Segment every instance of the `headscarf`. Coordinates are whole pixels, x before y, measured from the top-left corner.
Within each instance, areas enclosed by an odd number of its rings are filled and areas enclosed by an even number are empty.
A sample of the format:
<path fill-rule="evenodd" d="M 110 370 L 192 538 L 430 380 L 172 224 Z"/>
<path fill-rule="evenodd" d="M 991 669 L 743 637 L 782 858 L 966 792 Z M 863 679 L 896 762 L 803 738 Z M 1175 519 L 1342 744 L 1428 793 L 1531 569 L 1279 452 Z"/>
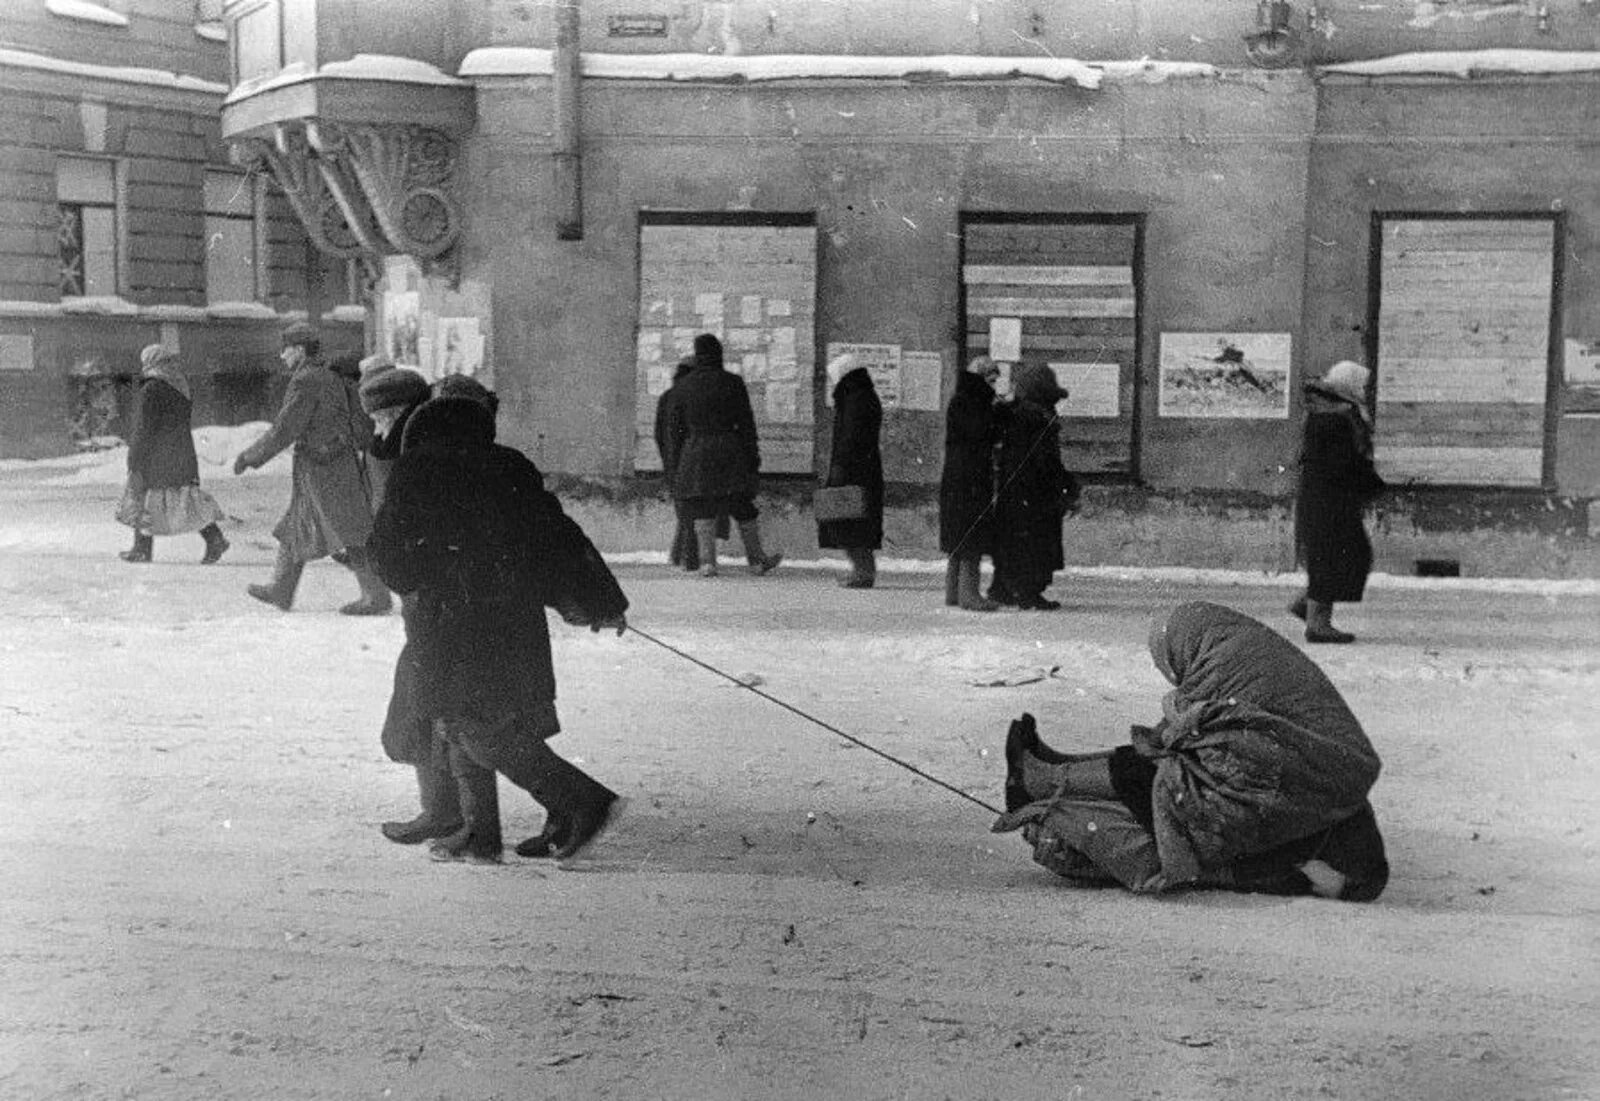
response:
<path fill-rule="evenodd" d="M 1329 390 L 1345 398 L 1365 409 L 1367 388 L 1371 373 L 1367 368 L 1353 361 L 1345 360 L 1332 365 L 1323 376 L 1322 383 Z"/>
<path fill-rule="evenodd" d="M 192 400 L 190 384 L 186 376 L 177 366 L 177 353 L 160 344 L 150 344 L 141 351 L 141 376 L 146 379 L 157 379 L 166 383 L 176 390 L 187 400 Z"/>
<path fill-rule="evenodd" d="M 836 386 L 844 376 L 857 369 L 860 365 L 855 355 L 846 353 L 835 357 L 827 363 L 825 370 L 829 383 Z"/>

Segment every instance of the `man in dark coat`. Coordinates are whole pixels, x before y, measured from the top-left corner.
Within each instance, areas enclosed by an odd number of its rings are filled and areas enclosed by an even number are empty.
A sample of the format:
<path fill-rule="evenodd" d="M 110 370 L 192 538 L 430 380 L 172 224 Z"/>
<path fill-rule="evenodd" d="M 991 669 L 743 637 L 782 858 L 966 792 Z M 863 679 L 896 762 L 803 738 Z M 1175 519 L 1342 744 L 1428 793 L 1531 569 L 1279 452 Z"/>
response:
<path fill-rule="evenodd" d="M 673 454 L 669 431 L 674 409 L 681 397 L 680 384 L 697 365 L 693 357 L 685 357 L 677 364 L 671 385 L 658 399 L 653 432 L 658 451 L 662 459 L 665 482 L 673 498 L 676 522 L 673 542 L 669 554 L 669 563 L 691 572 L 697 571 L 700 566 L 698 546 L 694 531 L 693 519 L 685 499 L 679 498 L 674 490 L 676 471 L 668 462 L 668 454 Z"/>
<path fill-rule="evenodd" d="M 374 527 L 369 551 L 384 582 L 401 594 L 414 594 L 415 610 L 407 620 L 408 640 L 416 655 L 415 708 L 430 719 L 456 782 L 462 826 L 433 843 L 434 858 L 498 862 L 502 850 L 495 772 L 524 788 L 547 810 L 545 831 L 517 847 L 519 855 L 572 857 L 608 826 L 620 804 L 617 795 L 551 750 L 546 741 L 560 730 L 555 707 L 556 687 L 544 608 L 553 607 L 569 622 L 625 631 L 627 600 L 595 548 L 543 485 L 543 475 L 520 452 L 494 443 L 494 396 L 478 386 L 479 396 L 454 396 L 448 389 L 414 413 Z M 456 376 L 455 395 L 477 384 Z"/>
<path fill-rule="evenodd" d="M 1042 596 L 1056 570 L 1063 568 L 1062 521 L 1075 504 L 1076 482 L 1065 469 L 1060 453 L 1060 431 L 1054 405 L 1068 396 L 1047 364 L 1018 364 L 1012 372 L 1015 400 L 1002 424 L 997 477 L 995 575 L 991 595 L 1024 609 L 1056 610 L 1061 603 Z"/>
<path fill-rule="evenodd" d="M 1305 638 L 1310 643 L 1353 643 L 1355 636 L 1332 626 L 1331 617 L 1335 602 L 1361 602 L 1372 563 L 1372 549 L 1363 521 L 1363 510 L 1386 487 L 1373 465 L 1371 427 L 1365 399 L 1369 372 L 1359 364 L 1344 360 L 1305 387 L 1306 414 L 1300 457 L 1300 483 L 1295 512 L 1297 553 L 1307 569 L 1308 587 L 1290 606 L 1291 613 L 1306 621 Z"/>
<path fill-rule="evenodd" d="M 758 439 L 748 391 L 742 378 L 724 369 L 722 344 L 714 334 L 704 333 L 694 337 L 695 367 L 679 385 L 680 396 L 669 410 L 665 426 L 667 448 L 663 455 L 663 464 L 674 472 L 674 496 L 685 504 L 693 518 L 703 577 L 717 576 L 716 539 L 719 519 L 730 516 L 738 525 L 751 572 L 759 576 L 774 570 L 781 560 L 781 554 L 767 554 L 763 549 L 756 505 L 760 460 Z"/>
<path fill-rule="evenodd" d="M 994 533 L 995 449 L 998 437 L 995 383 L 1000 374 L 998 365 L 988 356 L 977 356 L 956 376 L 955 389 L 947 408 L 943 466 L 940 484 L 940 550 L 948 555 L 945 603 L 973 611 L 993 612 L 1000 605 L 982 595 L 979 587 L 982 555 L 993 553 Z"/>
<path fill-rule="evenodd" d="M 372 421 L 362 410 L 355 385 L 335 375 L 319 356 L 320 343 L 313 327 L 299 321 L 284 332 L 282 358 L 291 374 L 282 406 L 270 430 L 235 459 L 235 474 L 263 465 L 287 448 L 293 447 L 292 486 L 289 507 L 273 531 L 279 546 L 271 584 L 247 586 L 250 596 L 286 611 L 290 609 L 305 563 L 331 554 L 354 572 L 362 597 L 339 610 L 348 615 L 385 614 L 393 606 L 389 595 L 365 561 L 362 549 L 372 528 L 371 502 L 362 457 L 372 435 Z"/>
<path fill-rule="evenodd" d="M 873 588 L 876 574 L 875 551 L 883 545 L 884 479 L 880 439 L 883 408 L 869 373 L 851 354 L 840 355 L 826 365 L 826 374 L 832 386 L 833 420 L 829 467 L 824 486 L 862 486 L 867 512 L 862 518 L 824 521 L 819 524 L 818 546 L 843 550 L 851 563 L 851 572 L 840 584 L 847 588 Z"/>

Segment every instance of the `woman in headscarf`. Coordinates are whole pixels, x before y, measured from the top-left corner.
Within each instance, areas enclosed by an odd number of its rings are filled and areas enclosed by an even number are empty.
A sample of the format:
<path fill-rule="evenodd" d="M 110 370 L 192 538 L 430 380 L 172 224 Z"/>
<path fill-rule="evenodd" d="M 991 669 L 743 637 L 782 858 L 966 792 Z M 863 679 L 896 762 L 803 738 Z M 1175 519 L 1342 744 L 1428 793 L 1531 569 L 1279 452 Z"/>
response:
<path fill-rule="evenodd" d="M 981 557 L 994 551 L 995 448 L 998 437 L 995 383 L 1001 373 L 998 365 L 989 356 L 977 356 L 957 375 L 953 393 L 947 407 L 939 502 L 940 550 L 947 554 L 945 604 L 972 611 L 991 612 L 1000 606 L 980 593 Z"/>
<path fill-rule="evenodd" d="M 141 380 L 128 448 L 128 481 L 115 518 L 135 530 L 133 546 L 119 555 L 125 562 L 150 563 L 153 557 L 153 538 L 198 531 L 206 542 L 201 564 L 215 564 L 230 545 L 217 525 L 223 513 L 212 496 L 200 487 L 197 458 L 191 428 L 192 402 L 189 382 L 178 365 L 175 352 L 154 343 L 141 351 Z"/>
<path fill-rule="evenodd" d="M 1043 596 L 1056 570 L 1063 569 L 1062 521 L 1075 504 L 1076 482 L 1065 469 L 1060 452 L 1060 429 L 1054 406 L 1069 395 L 1048 365 L 1038 363 L 1016 365 L 1012 372 L 1014 402 L 1001 424 L 996 503 L 995 577 L 990 595 L 1001 602 L 1032 610 L 1057 610 L 1061 603 Z"/>
<path fill-rule="evenodd" d="M 860 486 L 865 499 L 866 514 L 860 518 L 822 521 L 818 526 L 818 547 L 844 550 L 852 568 L 841 587 L 862 589 L 874 587 L 876 574 L 875 551 L 882 546 L 884 483 L 881 444 L 882 406 L 869 372 L 851 354 L 838 355 L 826 365 L 826 374 L 832 389 L 833 425 L 826 487 Z"/>
<path fill-rule="evenodd" d="M 1138 893 L 1202 887 L 1370 901 L 1380 894 L 1389 878 L 1383 843 L 1367 796 L 1381 769 L 1375 749 L 1336 688 L 1302 651 L 1254 619 L 1221 605 L 1190 601 L 1155 622 L 1149 643 L 1154 663 L 1174 688 L 1163 699 L 1163 716 L 1154 727 L 1133 726 L 1130 743 L 1110 751 L 1078 755 L 1060 753 L 1042 742 L 1031 714 L 1012 723 L 1007 742 L 1006 813 L 995 824 L 996 833 L 1022 828 L 1038 862 L 1072 881 L 1118 883 Z"/>
<path fill-rule="evenodd" d="M 1332 607 L 1337 602 L 1361 602 L 1372 563 L 1372 548 L 1363 523 L 1363 510 L 1386 486 L 1374 469 L 1371 419 L 1367 405 L 1368 369 L 1351 361 L 1341 361 L 1305 387 L 1306 416 L 1299 459 L 1300 481 L 1295 517 L 1297 558 L 1307 567 L 1308 588 L 1288 606 L 1291 613 L 1306 622 L 1305 639 L 1312 643 L 1351 643 L 1355 637 L 1331 625 Z"/>

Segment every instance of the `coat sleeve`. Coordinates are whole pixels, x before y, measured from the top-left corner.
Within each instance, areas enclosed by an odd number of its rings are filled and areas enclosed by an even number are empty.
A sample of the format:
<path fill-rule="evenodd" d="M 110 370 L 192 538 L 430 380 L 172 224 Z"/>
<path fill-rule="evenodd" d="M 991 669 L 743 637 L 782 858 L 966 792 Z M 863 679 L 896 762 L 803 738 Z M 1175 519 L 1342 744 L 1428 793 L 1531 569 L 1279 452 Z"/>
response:
<path fill-rule="evenodd" d="M 872 450 L 881 429 L 881 413 L 874 409 L 871 392 L 861 392 L 840 403 L 836 408 L 836 420 L 827 485 L 854 484 L 859 481 L 859 475 L 852 475 L 853 467 Z"/>
<path fill-rule="evenodd" d="M 732 375 L 737 384 L 737 397 L 735 413 L 737 429 L 746 443 L 748 468 L 752 474 L 759 474 L 761 463 L 759 449 L 759 440 L 747 386 L 742 378 Z"/>
<path fill-rule="evenodd" d="M 653 434 L 666 476 L 670 479 L 676 467 L 677 451 L 676 432 L 677 426 L 672 412 L 676 403 L 672 390 L 668 390 L 659 397 L 655 414 Z"/>
<path fill-rule="evenodd" d="M 430 580 L 443 576 L 450 562 L 450 537 L 427 511 L 424 502 L 436 499 L 428 466 L 413 455 L 402 455 L 391 470 L 384 497 L 376 515 L 367 545 L 368 557 L 381 580 L 395 593 L 406 594 L 414 592 Z"/>
<path fill-rule="evenodd" d="M 1358 444 L 1356 430 L 1346 417 L 1338 415 L 1309 416 L 1306 424 L 1303 462 L 1307 470 L 1365 501 L 1375 497 L 1387 487 L 1377 472 L 1371 459 Z"/>
<path fill-rule="evenodd" d="M 128 443 L 127 466 L 128 472 L 143 475 L 149 456 L 150 444 L 156 425 L 155 397 L 152 393 L 153 387 L 147 382 L 141 384 L 136 397 L 132 430 Z"/>
<path fill-rule="evenodd" d="M 240 458 L 248 467 L 262 466 L 291 445 L 305 432 L 315 412 L 317 401 L 303 372 L 297 372 L 290 380 L 282 406 L 273 424 L 265 434 L 242 453 Z"/>
<path fill-rule="evenodd" d="M 522 531 L 519 539 L 526 552 L 525 569 L 536 581 L 535 587 L 541 601 L 571 623 L 588 623 L 615 618 L 625 613 L 629 603 L 613 574 L 580 526 L 565 513 L 558 498 L 543 487 L 543 477 L 532 463 L 523 460 L 515 480 Z"/>

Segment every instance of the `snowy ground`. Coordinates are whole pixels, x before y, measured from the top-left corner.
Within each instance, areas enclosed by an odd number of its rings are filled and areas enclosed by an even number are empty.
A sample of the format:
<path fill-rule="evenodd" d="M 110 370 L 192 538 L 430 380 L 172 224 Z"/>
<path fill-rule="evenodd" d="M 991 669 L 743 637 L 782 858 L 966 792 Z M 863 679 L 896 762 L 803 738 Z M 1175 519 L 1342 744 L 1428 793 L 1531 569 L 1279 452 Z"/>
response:
<path fill-rule="evenodd" d="M 271 524 L 288 493 L 284 471 L 223 476 L 235 440 L 219 441 L 205 476 L 233 516 L 224 563 L 201 569 L 199 537 L 157 540 L 155 566 L 120 563 L 127 532 L 111 522 L 120 456 L 0 465 L 0 840 L 13 855 L 0 920 L 0 1098 L 44 1099 L 934 1098 L 1600 1098 L 1600 719 L 1600 596 L 1590 583 L 1377 583 L 1367 604 L 1341 613 L 1361 644 L 1313 651 L 1364 720 L 1387 765 L 1374 795 L 1396 875 L 1375 906 L 1202 894 L 1160 899 L 1072 889 L 1033 866 L 1019 840 L 988 834 L 988 813 L 645 641 L 554 628 L 565 733 L 553 743 L 632 799 L 628 814 L 578 871 L 513 858 L 501 869 L 438 865 L 380 838 L 377 822 L 412 811 L 411 776 L 383 758 L 376 737 L 401 630 L 398 618 L 347 620 L 333 610 L 356 590 L 336 565 L 311 567 L 296 612 L 283 616 L 241 593 L 268 572 Z M 1056 585 L 1066 611 L 979 616 L 943 608 L 937 567 L 893 571 L 874 592 L 840 591 L 823 567 L 704 582 L 647 562 L 618 564 L 636 626 L 990 803 L 999 803 L 1005 722 L 1026 708 L 1065 749 L 1108 745 L 1154 715 L 1163 685 L 1143 650 L 1148 615 L 1181 598 L 1219 599 L 1285 630 L 1292 579 L 1076 571 Z M 510 840 L 540 825 L 527 797 L 502 789 Z"/>

